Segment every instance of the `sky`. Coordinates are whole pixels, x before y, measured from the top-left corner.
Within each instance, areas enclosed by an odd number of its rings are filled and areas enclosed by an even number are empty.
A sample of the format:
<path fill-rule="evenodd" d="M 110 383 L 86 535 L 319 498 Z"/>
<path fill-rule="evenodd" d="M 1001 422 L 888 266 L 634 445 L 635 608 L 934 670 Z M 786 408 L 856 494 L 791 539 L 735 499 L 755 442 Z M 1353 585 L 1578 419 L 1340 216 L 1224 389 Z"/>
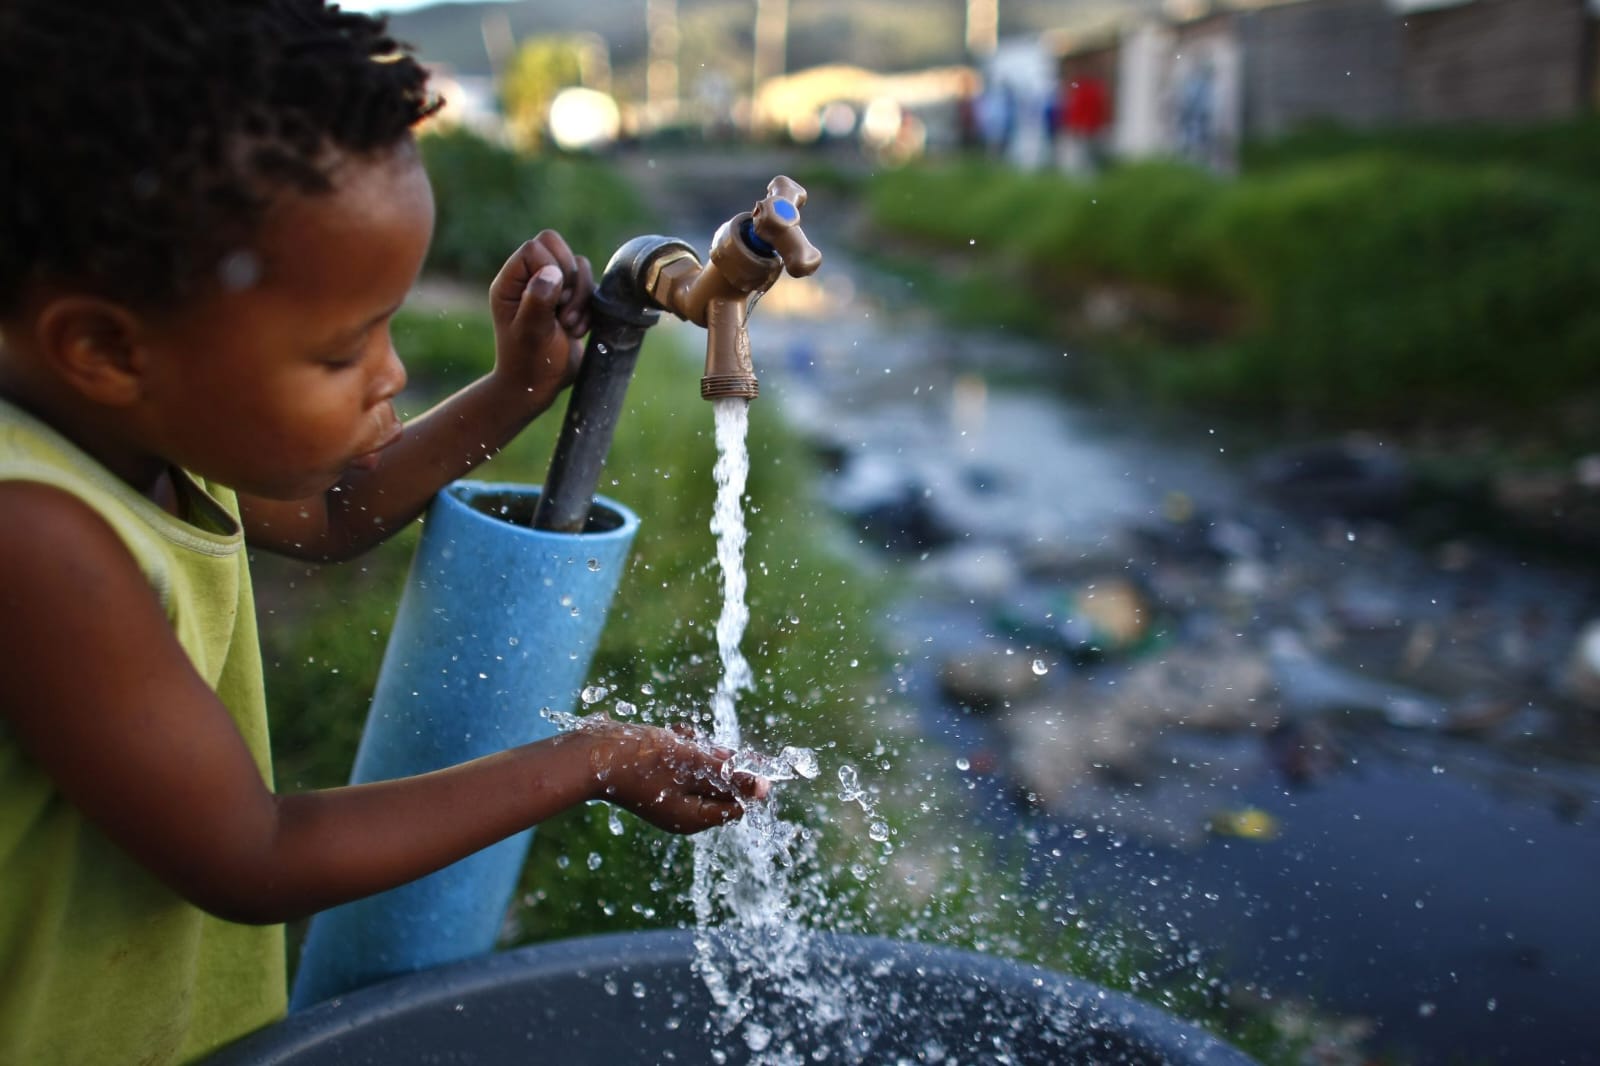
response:
<path fill-rule="evenodd" d="M 411 11 L 438 3 L 461 3 L 463 0 L 333 0 L 345 11 L 359 11 L 364 14 L 372 14 L 378 11 L 388 11 L 392 14 L 402 11 Z"/>
<path fill-rule="evenodd" d="M 371 13 L 380 12 L 397 13 L 439 3 L 460 2 L 460 0 L 335 0 L 343 10 L 361 13 Z"/>

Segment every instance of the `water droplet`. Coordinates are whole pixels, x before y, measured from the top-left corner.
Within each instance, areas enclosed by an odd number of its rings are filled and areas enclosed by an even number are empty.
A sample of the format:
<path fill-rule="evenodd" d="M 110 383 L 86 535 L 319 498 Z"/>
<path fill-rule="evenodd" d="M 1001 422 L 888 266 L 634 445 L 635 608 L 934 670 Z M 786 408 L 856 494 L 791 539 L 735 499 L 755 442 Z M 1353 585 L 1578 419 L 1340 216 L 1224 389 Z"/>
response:
<path fill-rule="evenodd" d="M 744 1036 L 747 1046 L 754 1052 L 762 1052 L 770 1045 L 772 1038 L 772 1031 L 766 1027 L 754 1022 L 748 1022 L 745 1027 Z"/>
<path fill-rule="evenodd" d="M 597 572 L 601 570 L 601 562 L 596 558 L 592 557 L 587 559 L 586 563 L 587 569 L 593 572 Z"/>
<path fill-rule="evenodd" d="M 971 765 L 970 760 L 963 756 L 956 759 L 955 764 L 958 770 L 965 772 L 971 769 Z"/>
<path fill-rule="evenodd" d="M 601 701 L 608 695 L 608 691 L 605 687 L 597 685 L 592 685 L 584 688 L 581 692 L 581 700 L 586 705 L 592 705 Z"/>
<path fill-rule="evenodd" d="M 841 797 L 847 800 L 852 799 L 859 793 L 858 777 L 857 772 L 853 766 L 846 764 L 840 766 L 837 774 L 842 790 Z"/>
<path fill-rule="evenodd" d="M 594 871 L 599 870 L 603 864 L 603 857 L 598 853 L 593 852 L 588 856 L 587 863 L 588 870 Z"/>
<path fill-rule="evenodd" d="M 814 779 L 821 773 L 816 753 L 812 749 L 787 746 L 780 751 L 780 760 L 788 765 L 799 776 L 808 780 Z"/>
<path fill-rule="evenodd" d="M 1038 676 L 1042 676 L 1048 673 L 1049 666 L 1041 659 L 1034 659 L 1032 665 L 1032 672 Z"/>
<path fill-rule="evenodd" d="M 611 807 L 608 812 L 608 829 L 613 836 L 622 836 L 625 830 L 619 808 Z M 599 857 L 591 855 L 591 863 Z M 595 865 L 591 865 L 591 869 L 597 868 Z"/>

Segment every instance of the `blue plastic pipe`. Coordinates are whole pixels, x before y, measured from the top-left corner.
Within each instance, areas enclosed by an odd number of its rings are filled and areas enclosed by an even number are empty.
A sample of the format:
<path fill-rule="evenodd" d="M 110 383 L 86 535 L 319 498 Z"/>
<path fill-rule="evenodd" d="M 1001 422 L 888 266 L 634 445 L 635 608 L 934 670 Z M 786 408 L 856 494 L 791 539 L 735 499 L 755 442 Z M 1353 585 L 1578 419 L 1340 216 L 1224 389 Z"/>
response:
<path fill-rule="evenodd" d="M 637 516 L 617 502 L 596 496 L 583 532 L 567 533 L 532 528 L 539 488 L 460 480 L 439 493 L 430 508 L 384 659 L 351 779 L 355 784 L 423 773 L 547 737 L 556 731 L 541 710 L 574 711 L 639 523 Z M 531 829 L 409 885 L 320 913 L 310 923 L 290 996 L 295 1010 L 379 980 L 492 952 L 531 842 Z"/>

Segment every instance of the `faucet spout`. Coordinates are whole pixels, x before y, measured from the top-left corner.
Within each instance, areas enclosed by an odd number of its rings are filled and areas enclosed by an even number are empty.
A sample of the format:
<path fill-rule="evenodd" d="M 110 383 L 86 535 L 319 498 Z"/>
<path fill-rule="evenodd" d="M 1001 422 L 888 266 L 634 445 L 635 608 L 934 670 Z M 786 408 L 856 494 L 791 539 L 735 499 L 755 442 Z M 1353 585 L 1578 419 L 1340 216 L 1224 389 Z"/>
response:
<path fill-rule="evenodd" d="M 708 400 L 730 397 L 754 398 L 760 393 L 751 358 L 747 321 L 753 299 L 771 288 L 784 271 L 795 277 L 808 276 L 820 266 L 821 255 L 799 229 L 799 207 L 805 203 L 806 191 L 788 177 L 777 177 L 769 184 L 767 197 L 749 211 L 742 212 L 720 226 L 713 237 L 708 261 L 703 265 L 689 251 L 678 249 L 653 257 L 644 283 L 653 303 L 707 330 L 707 353 L 700 394 Z"/>
<path fill-rule="evenodd" d="M 656 235 L 635 237 L 617 249 L 598 280 L 592 300 L 592 328 L 533 522 L 535 529 L 578 533 L 585 528 L 594 492 L 645 333 L 665 311 L 707 330 L 707 356 L 700 394 L 707 399 L 730 397 L 754 398 L 759 390 L 753 367 L 746 320 L 754 297 L 770 288 L 784 271 L 797 278 L 816 271 L 822 258 L 799 229 L 799 207 L 805 203 L 805 190 L 789 178 L 777 177 L 769 184 L 766 199 L 718 227 L 705 264 L 684 241 Z"/>

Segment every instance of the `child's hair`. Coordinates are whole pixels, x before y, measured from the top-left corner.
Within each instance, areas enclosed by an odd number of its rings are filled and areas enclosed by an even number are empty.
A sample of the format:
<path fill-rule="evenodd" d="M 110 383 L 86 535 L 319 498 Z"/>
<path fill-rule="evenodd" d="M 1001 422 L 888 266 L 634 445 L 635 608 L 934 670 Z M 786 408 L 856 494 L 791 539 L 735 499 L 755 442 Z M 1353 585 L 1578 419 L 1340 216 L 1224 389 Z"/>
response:
<path fill-rule="evenodd" d="M 329 170 L 341 155 L 373 152 L 400 144 L 414 125 L 440 105 L 426 90 L 427 71 L 388 33 L 386 19 L 346 13 L 317 0 L 0 0 L 0 260 L 0 314 L 15 311 L 26 286 L 35 279 L 68 282 L 144 309 L 166 309 L 217 284 L 233 252 L 249 245 L 273 196 L 287 190 L 315 193 L 330 189 Z"/>

